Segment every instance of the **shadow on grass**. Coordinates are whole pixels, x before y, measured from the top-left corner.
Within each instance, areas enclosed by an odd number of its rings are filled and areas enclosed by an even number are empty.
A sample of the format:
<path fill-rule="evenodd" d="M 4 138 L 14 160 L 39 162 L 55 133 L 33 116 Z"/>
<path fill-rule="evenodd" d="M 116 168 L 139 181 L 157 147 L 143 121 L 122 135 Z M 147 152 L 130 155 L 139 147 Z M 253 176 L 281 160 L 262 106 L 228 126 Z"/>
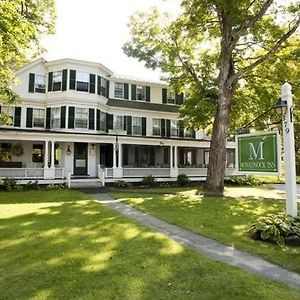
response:
<path fill-rule="evenodd" d="M 23 299 L 34 298 L 43 299 L 50 298 L 59 299 L 63 298 L 70 299 L 169 299 L 190 297 L 196 299 L 228 298 L 235 299 L 273 298 L 277 295 L 283 298 L 289 291 L 289 297 L 296 299 L 299 293 L 279 284 L 274 284 L 220 263 L 207 260 L 183 248 L 179 245 L 157 233 L 152 232 L 135 224 L 92 201 L 80 201 L 63 203 L 40 203 L 41 207 L 35 206 L 35 212 L 0 219 L 0 269 L 2 270 L 0 280 L 1 299 Z M 270 283 L 272 286 L 274 294 L 270 294 Z"/>

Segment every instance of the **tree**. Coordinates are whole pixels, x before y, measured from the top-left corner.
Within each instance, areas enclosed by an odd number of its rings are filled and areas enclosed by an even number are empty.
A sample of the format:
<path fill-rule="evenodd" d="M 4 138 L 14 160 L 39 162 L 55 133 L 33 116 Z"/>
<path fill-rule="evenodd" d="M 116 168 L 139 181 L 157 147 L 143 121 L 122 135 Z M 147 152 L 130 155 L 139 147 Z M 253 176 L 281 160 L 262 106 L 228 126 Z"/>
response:
<path fill-rule="evenodd" d="M 20 68 L 26 62 L 42 52 L 40 41 L 44 35 L 54 33 L 55 7 L 55 0 L 0 0 L 0 98 L 2 103 L 12 104 L 16 102 L 18 98 L 11 87 L 15 80 L 14 74 L 16 70 Z M 2 114 L 1 121 L 8 121 Z"/>
<path fill-rule="evenodd" d="M 174 90 L 183 90 L 185 86 L 189 89 L 188 101 L 195 101 L 196 108 L 203 110 L 209 116 L 214 113 L 210 151 L 210 158 L 206 183 L 206 189 L 213 192 L 222 193 L 224 188 L 224 181 L 226 154 L 226 144 L 230 122 L 230 116 L 234 103 L 234 97 L 238 87 L 243 84 L 241 80 L 250 76 L 254 69 L 275 54 L 298 28 L 300 21 L 299 9 L 300 1 L 288 1 L 256 0 L 206 0 L 202 1 L 192 0 L 181 0 L 181 12 L 177 18 L 172 20 L 160 15 L 157 9 L 153 9 L 148 13 L 139 13 L 131 18 L 130 25 L 132 39 L 123 46 L 126 54 L 145 62 L 146 67 L 162 69 Z"/>

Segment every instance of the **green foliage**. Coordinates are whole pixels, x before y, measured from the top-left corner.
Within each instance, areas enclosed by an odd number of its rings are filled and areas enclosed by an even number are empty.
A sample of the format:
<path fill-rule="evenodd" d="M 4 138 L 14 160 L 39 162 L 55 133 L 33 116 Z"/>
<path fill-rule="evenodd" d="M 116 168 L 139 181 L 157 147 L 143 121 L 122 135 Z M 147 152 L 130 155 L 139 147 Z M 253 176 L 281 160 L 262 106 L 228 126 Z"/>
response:
<path fill-rule="evenodd" d="M 225 179 L 225 184 L 233 186 L 257 186 L 262 184 L 260 180 L 255 177 L 251 175 L 247 176 L 232 176 Z"/>
<path fill-rule="evenodd" d="M 3 186 L 5 191 L 13 191 L 20 190 L 21 186 L 18 186 L 16 180 L 13 178 L 7 177 L 3 179 Z"/>
<path fill-rule="evenodd" d="M 123 180 L 116 180 L 114 183 L 114 185 L 118 188 L 125 188 L 129 187 L 129 183 Z"/>
<path fill-rule="evenodd" d="M 12 84 L 16 83 L 15 78 L 15 71 L 19 68 L 26 62 L 42 52 L 40 41 L 44 35 L 54 33 L 55 5 L 55 0 L 26 1 L 16 0 L 0 1 L 0 98 L 2 103 L 12 104 L 16 102 L 18 97 L 11 88 Z M 5 122 L 5 117 L 1 113 L 0 120 Z"/>
<path fill-rule="evenodd" d="M 37 190 L 39 189 L 39 185 L 37 180 L 33 182 L 31 181 L 29 181 L 25 186 L 24 184 L 23 188 L 25 191 L 33 190 Z"/>
<path fill-rule="evenodd" d="M 185 174 L 179 174 L 177 177 L 177 184 L 180 186 L 186 186 L 188 184 L 189 180 L 188 176 Z"/>
<path fill-rule="evenodd" d="M 248 231 L 248 234 L 254 239 L 258 239 L 274 243 L 276 243 L 282 247 L 285 243 L 287 238 L 292 236 L 296 236 L 300 238 L 300 217 L 293 218 L 284 214 L 268 214 L 267 216 L 261 217 L 256 220 L 251 226 Z"/>
<path fill-rule="evenodd" d="M 11 154 L 17 156 L 22 156 L 24 154 L 24 150 L 23 145 L 19 142 L 17 143 L 12 145 L 10 149 L 11 150 Z"/>
<path fill-rule="evenodd" d="M 62 190 L 67 188 L 65 184 L 61 183 L 63 184 L 51 184 L 47 185 L 47 190 Z"/>
<path fill-rule="evenodd" d="M 152 175 L 147 175 L 149 176 L 145 176 L 142 180 L 142 185 L 144 185 L 148 187 L 152 187 L 155 186 L 156 182 L 155 176 L 154 178 Z"/>

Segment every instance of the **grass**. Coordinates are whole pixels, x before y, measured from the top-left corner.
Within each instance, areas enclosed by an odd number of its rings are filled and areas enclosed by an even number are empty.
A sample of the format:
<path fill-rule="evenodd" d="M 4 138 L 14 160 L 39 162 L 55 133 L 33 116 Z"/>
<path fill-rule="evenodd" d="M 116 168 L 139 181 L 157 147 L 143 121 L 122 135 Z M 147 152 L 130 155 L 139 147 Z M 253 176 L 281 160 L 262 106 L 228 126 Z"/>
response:
<path fill-rule="evenodd" d="M 260 180 L 262 183 L 267 184 L 271 184 L 284 183 L 285 181 L 285 177 L 283 176 L 271 176 L 255 175 L 255 178 Z M 300 181 L 300 176 L 297 176 L 296 179 L 296 181 L 299 185 Z"/>
<path fill-rule="evenodd" d="M 260 216 L 270 213 L 284 212 L 284 201 L 279 199 L 281 195 L 263 188 L 262 189 L 258 188 L 226 188 L 226 194 L 232 197 L 216 198 L 211 197 L 207 198 L 195 194 L 197 192 L 192 190 L 170 194 L 155 194 L 150 191 L 144 190 L 142 194 L 130 193 L 111 193 L 114 197 L 119 199 L 142 211 L 147 212 L 170 223 L 175 224 L 210 238 L 220 241 L 220 242 L 262 257 L 269 261 L 294 271 L 300 273 L 300 246 L 286 246 L 282 248 L 276 245 L 250 239 L 245 233 L 250 224 Z M 268 197 L 277 196 L 278 199 L 267 199 L 262 197 Z M 248 197 L 241 197 L 244 193 Z"/>
<path fill-rule="evenodd" d="M 0 299 L 172 299 L 300 299 L 300 291 L 280 283 L 264 279 L 223 263 L 213 261 L 184 248 L 177 243 L 157 233 L 136 224 L 91 200 L 87 195 L 78 192 L 66 191 L 33 191 L 23 192 L 0 193 Z"/>

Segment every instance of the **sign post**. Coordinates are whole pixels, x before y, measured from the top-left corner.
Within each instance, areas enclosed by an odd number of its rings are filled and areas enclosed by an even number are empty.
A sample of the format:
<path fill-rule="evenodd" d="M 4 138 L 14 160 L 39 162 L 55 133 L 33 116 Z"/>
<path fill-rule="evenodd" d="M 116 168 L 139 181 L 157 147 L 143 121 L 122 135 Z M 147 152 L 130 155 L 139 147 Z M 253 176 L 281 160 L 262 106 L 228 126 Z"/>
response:
<path fill-rule="evenodd" d="M 285 178 L 286 200 L 286 213 L 293 217 L 297 217 L 297 199 L 296 178 L 295 155 L 294 134 L 294 130 L 292 112 L 292 89 L 290 84 L 286 82 L 282 87 L 281 92 L 281 99 L 287 101 L 287 108 L 285 113 L 282 119 L 283 137 L 284 143 L 284 151 L 285 173 Z"/>

